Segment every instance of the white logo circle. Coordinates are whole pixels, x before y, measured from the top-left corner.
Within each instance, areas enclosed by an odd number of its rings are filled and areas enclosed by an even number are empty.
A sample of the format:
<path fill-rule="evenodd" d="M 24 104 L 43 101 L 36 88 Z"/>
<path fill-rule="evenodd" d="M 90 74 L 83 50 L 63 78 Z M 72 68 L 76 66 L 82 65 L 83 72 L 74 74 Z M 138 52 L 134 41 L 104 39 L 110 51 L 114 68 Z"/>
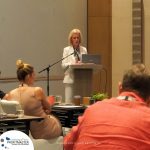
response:
<path fill-rule="evenodd" d="M 4 132 L 0 137 L 0 150 L 34 150 L 34 147 L 32 142 L 30 138 L 24 133 L 20 131 L 14 130 L 9 130 L 11 131 Z"/>

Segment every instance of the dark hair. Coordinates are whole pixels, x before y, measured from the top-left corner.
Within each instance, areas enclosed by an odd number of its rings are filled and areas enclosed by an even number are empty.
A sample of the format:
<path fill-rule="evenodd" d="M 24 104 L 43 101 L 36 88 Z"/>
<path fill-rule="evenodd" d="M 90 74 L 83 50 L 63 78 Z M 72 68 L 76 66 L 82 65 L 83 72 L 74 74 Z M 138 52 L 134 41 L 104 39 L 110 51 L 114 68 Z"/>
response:
<path fill-rule="evenodd" d="M 26 76 L 32 74 L 34 70 L 34 68 L 30 65 L 25 63 L 21 60 L 19 58 L 19 61 L 18 59 L 16 63 L 17 67 L 17 77 L 19 81 L 25 81 Z"/>
<path fill-rule="evenodd" d="M 144 64 L 136 64 L 124 74 L 122 84 L 122 90 L 125 91 L 134 91 L 140 96 L 144 99 L 147 99 L 150 95 L 150 73 L 148 69 L 147 70 Z"/>

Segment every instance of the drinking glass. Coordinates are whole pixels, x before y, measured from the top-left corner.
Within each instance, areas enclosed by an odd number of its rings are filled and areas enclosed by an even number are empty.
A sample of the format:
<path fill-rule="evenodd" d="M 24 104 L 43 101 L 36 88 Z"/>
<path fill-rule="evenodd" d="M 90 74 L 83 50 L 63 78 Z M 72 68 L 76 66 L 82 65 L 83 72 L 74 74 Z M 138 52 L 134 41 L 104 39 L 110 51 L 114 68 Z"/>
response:
<path fill-rule="evenodd" d="M 17 114 L 19 118 L 23 118 L 24 116 L 24 110 L 20 109 L 18 111 L 17 109 Z"/>
<path fill-rule="evenodd" d="M 62 102 L 62 96 L 60 95 L 56 95 L 55 98 L 55 104 L 61 104 Z"/>
<path fill-rule="evenodd" d="M 80 105 L 81 103 L 81 96 L 79 95 L 75 95 L 74 98 L 74 104 L 76 105 Z"/>

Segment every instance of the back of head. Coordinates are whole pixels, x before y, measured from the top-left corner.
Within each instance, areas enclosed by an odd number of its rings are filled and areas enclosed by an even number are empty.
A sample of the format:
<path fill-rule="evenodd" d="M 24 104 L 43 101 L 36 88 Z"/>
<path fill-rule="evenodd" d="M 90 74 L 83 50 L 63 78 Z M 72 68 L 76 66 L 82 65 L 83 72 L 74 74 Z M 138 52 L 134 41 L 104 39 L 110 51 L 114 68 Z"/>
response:
<path fill-rule="evenodd" d="M 16 63 L 17 67 L 17 77 L 19 81 L 25 81 L 26 76 L 32 74 L 34 70 L 34 68 L 29 64 L 24 63 L 23 61 L 19 59 L 19 61 L 18 59 Z"/>
<path fill-rule="evenodd" d="M 135 92 L 141 97 L 146 100 L 150 95 L 150 73 L 148 69 L 146 68 L 144 64 L 136 64 L 124 74 L 122 84 L 122 91 L 130 91 Z"/>

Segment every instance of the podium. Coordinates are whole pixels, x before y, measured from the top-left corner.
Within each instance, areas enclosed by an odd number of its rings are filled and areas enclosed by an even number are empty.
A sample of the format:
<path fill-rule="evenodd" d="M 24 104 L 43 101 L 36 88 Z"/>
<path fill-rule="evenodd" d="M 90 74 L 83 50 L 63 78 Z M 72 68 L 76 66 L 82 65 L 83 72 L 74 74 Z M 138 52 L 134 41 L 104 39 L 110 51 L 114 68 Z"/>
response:
<path fill-rule="evenodd" d="M 74 95 L 80 95 L 82 97 L 87 97 L 91 96 L 92 90 L 92 81 L 93 73 L 95 70 L 99 70 L 102 69 L 102 65 L 89 63 L 83 63 L 81 64 L 76 64 L 70 65 L 70 67 L 73 71 L 74 75 L 74 80 L 73 89 Z"/>

